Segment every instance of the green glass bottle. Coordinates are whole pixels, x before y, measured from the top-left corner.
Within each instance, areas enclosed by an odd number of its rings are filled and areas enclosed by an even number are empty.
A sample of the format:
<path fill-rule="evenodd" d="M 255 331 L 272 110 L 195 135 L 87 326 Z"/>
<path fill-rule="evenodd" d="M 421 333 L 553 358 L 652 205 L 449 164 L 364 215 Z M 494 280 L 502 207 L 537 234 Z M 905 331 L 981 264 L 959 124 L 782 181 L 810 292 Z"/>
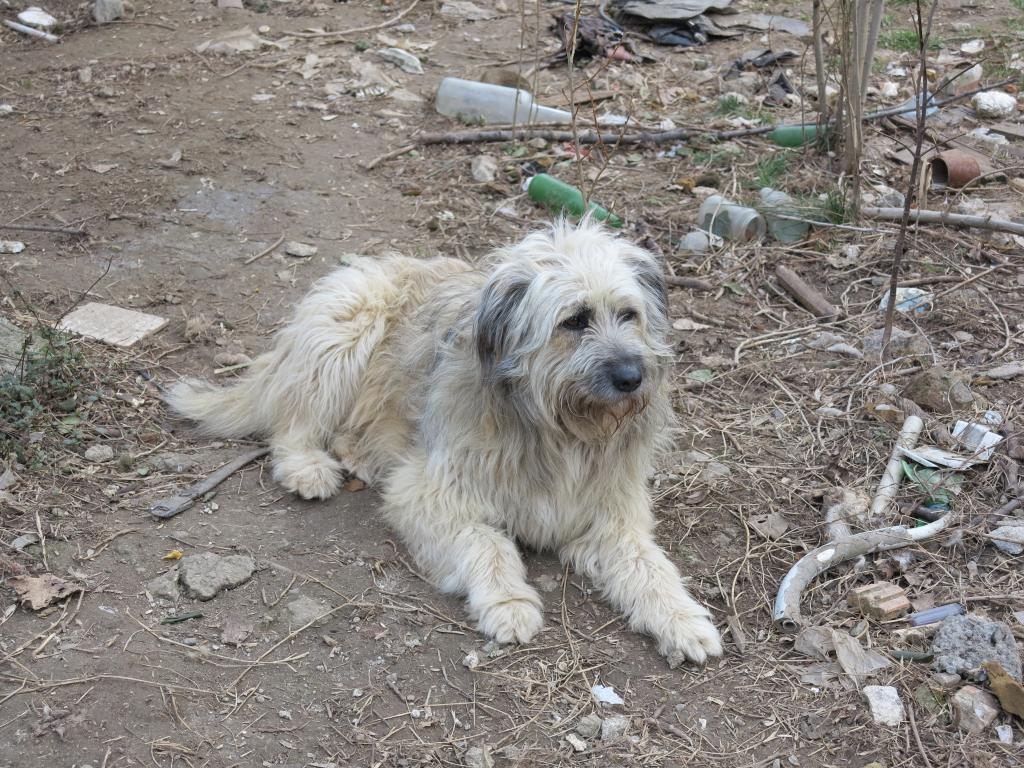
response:
<path fill-rule="evenodd" d="M 769 139 L 777 145 L 785 147 L 799 147 L 815 141 L 819 134 L 818 126 L 814 124 L 805 124 L 801 125 L 788 125 L 778 126 L 768 134 Z"/>
<path fill-rule="evenodd" d="M 576 187 L 565 183 L 545 173 L 541 173 L 532 177 L 529 181 L 527 189 L 528 196 L 533 200 L 546 206 L 556 212 L 565 211 L 577 216 L 582 216 L 584 212 L 584 199 L 580 190 Z M 591 201 L 587 207 L 594 218 L 607 222 L 611 227 L 620 228 L 625 224 L 622 219 L 604 208 Z"/>

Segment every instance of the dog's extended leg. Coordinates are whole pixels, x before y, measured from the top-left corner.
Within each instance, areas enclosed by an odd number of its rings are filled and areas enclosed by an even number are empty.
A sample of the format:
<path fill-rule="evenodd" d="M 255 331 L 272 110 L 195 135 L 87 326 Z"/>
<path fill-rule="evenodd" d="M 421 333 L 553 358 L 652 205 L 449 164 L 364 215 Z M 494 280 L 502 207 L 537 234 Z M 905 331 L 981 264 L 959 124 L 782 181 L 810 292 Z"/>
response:
<path fill-rule="evenodd" d="M 693 599 L 683 585 L 679 573 L 652 536 L 653 520 L 648 509 L 635 507 L 625 514 L 598 515 L 594 526 L 585 534 L 563 548 L 562 557 L 594 581 L 612 603 L 627 616 L 633 629 L 650 634 L 657 640 L 660 653 L 666 657 L 672 668 L 687 659 L 703 664 L 709 656 L 721 655 L 722 647 L 719 633 L 711 622 L 709 611 Z"/>
<path fill-rule="evenodd" d="M 390 478 L 387 494 L 388 516 L 393 527 L 400 533 L 417 563 L 442 591 L 466 596 L 469 613 L 478 621 L 478 630 L 501 643 L 528 642 L 543 626 L 542 603 L 537 592 L 526 580 L 526 569 L 515 543 L 504 533 L 484 521 L 483 516 L 448 483 L 434 483 L 427 479 L 427 474 L 414 466 L 404 465 Z"/>
<path fill-rule="evenodd" d="M 342 465 L 320 446 L 317 432 L 313 427 L 306 430 L 298 430 L 280 435 L 274 435 L 271 441 L 272 450 L 273 476 L 285 489 L 308 499 L 326 499 L 337 493 L 341 480 Z"/>

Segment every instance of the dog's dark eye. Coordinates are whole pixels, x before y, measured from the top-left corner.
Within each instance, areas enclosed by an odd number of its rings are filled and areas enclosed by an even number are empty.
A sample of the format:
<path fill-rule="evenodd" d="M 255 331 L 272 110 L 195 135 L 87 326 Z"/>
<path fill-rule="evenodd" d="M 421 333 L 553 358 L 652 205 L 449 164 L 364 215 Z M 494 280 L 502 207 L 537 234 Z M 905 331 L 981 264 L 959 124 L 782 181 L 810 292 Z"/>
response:
<path fill-rule="evenodd" d="M 582 331 L 589 327 L 591 314 L 588 309 L 582 309 L 562 322 L 561 325 L 565 329 L 573 331 Z"/>
<path fill-rule="evenodd" d="M 637 319 L 638 315 L 636 311 L 631 309 L 629 309 L 622 312 L 620 316 L 621 322 L 631 322 Z"/>

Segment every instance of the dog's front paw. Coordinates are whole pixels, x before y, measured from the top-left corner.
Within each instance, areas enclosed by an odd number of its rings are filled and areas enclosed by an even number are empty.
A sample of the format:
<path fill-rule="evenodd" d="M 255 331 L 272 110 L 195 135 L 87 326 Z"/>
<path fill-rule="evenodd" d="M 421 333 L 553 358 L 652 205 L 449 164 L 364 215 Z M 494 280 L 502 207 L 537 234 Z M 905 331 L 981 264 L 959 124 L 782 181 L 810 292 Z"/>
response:
<path fill-rule="evenodd" d="M 512 598 L 493 603 L 481 611 L 478 624 L 478 630 L 502 644 L 513 642 L 525 643 L 532 639 L 543 626 L 543 618 L 538 597 L 525 598 Z"/>
<path fill-rule="evenodd" d="M 703 665 L 709 657 L 722 655 L 723 651 L 720 633 L 707 616 L 690 614 L 680 614 L 673 618 L 659 635 L 659 650 L 666 658 L 671 668 L 675 668 L 687 660 Z"/>
<path fill-rule="evenodd" d="M 339 464 L 325 453 L 321 456 L 310 454 L 299 456 L 291 456 L 277 465 L 274 472 L 275 479 L 286 489 L 306 499 L 326 499 L 334 495 L 340 487 L 341 475 Z"/>

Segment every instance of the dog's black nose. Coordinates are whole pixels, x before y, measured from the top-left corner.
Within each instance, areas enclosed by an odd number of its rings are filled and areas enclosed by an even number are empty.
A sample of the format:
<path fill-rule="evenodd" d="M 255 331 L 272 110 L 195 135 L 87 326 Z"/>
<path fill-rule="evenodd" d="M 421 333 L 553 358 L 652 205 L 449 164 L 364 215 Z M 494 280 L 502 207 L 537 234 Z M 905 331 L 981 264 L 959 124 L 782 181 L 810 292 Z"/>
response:
<path fill-rule="evenodd" d="M 640 366 L 635 363 L 629 362 L 613 364 L 610 371 L 610 375 L 611 381 L 616 390 L 626 393 L 635 391 L 642 384 L 642 372 Z"/>

